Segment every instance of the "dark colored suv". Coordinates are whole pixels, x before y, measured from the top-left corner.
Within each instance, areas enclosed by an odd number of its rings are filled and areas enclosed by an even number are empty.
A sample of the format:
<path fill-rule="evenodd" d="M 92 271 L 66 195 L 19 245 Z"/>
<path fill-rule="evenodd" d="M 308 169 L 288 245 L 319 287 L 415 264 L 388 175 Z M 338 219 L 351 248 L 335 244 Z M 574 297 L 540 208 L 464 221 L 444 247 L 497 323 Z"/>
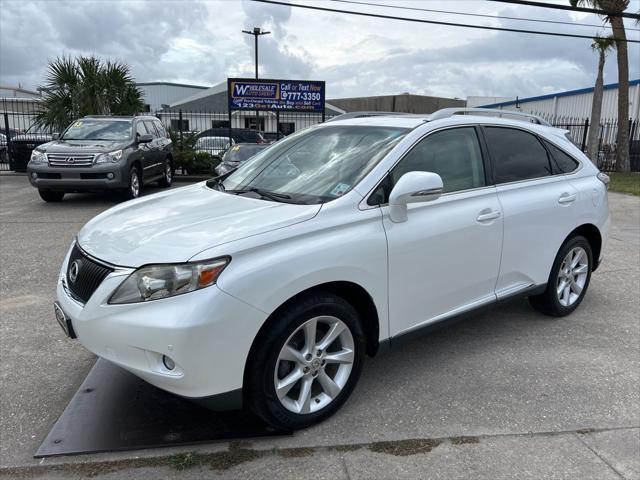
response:
<path fill-rule="evenodd" d="M 263 136 L 259 131 L 251 129 L 235 128 L 231 128 L 231 136 L 235 143 L 251 143 L 258 144 L 265 143 Z M 198 139 L 202 137 L 229 137 L 229 128 L 222 127 L 218 127 L 203 131 L 197 135 Z"/>
<path fill-rule="evenodd" d="M 174 168 L 171 142 L 164 127 L 157 118 L 150 116 L 116 117 L 103 117 L 91 116 L 74 121 L 56 140 L 38 146 L 33 150 L 27 169 L 30 183 L 37 188 L 42 199 L 48 202 L 62 201 L 65 193 L 74 192 L 93 192 L 119 189 L 127 198 L 137 198 L 143 185 L 157 180 L 164 187 L 171 186 Z"/>

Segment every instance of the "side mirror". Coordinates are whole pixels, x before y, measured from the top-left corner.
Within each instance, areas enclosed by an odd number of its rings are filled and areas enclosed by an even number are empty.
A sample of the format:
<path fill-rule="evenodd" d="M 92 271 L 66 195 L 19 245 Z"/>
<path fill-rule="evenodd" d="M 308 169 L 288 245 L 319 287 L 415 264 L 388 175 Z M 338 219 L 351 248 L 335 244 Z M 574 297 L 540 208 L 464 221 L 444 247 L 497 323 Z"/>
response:
<path fill-rule="evenodd" d="M 389 201 L 389 212 L 391 221 L 398 223 L 407 221 L 407 204 L 412 203 L 433 201 L 440 197 L 443 191 L 443 183 L 441 178 L 437 173 L 428 172 L 412 171 L 403 175 L 396 184 L 390 194 Z"/>
<path fill-rule="evenodd" d="M 58 133 L 52 133 L 52 140 L 58 140 L 60 138 L 60 134 Z"/>
<path fill-rule="evenodd" d="M 149 143 L 153 141 L 153 136 L 150 134 L 144 134 L 138 136 L 138 143 Z"/>

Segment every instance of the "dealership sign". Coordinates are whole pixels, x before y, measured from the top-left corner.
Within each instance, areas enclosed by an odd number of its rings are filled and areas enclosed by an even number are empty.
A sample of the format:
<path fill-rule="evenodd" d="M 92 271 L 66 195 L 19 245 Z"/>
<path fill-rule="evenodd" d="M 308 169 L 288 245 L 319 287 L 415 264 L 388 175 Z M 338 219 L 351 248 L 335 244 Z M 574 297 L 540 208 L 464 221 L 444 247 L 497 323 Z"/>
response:
<path fill-rule="evenodd" d="M 325 100 L 325 82 L 319 81 L 279 80 L 267 79 L 261 80 L 236 78 L 228 80 L 228 106 L 230 111 L 235 110 L 287 111 L 296 112 L 323 112 Z"/>

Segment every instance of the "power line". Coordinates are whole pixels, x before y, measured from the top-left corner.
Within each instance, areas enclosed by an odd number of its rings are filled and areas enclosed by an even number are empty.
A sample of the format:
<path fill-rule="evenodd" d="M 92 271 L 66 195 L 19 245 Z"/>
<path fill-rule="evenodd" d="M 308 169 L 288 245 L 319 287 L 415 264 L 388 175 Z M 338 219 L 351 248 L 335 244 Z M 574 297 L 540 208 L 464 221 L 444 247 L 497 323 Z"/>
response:
<path fill-rule="evenodd" d="M 464 24 L 431 20 L 419 19 L 386 15 L 329 8 L 310 5 L 297 4 L 276 0 L 251 0 L 255 2 L 321 11 L 385 19 L 404 21 L 418 23 L 430 24 L 487 30 L 532 34 L 549 36 L 562 37 L 579 38 L 593 40 L 593 36 L 554 32 L 545 32 L 534 30 L 517 29 L 511 28 Z M 619 40 L 614 38 L 614 41 L 625 41 L 629 43 L 640 43 L 640 40 L 630 40 L 632 39 Z"/>
<path fill-rule="evenodd" d="M 536 19 L 498 15 L 471 13 L 442 10 L 430 9 L 400 5 L 393 5 L 351 0 L 329 0 L 334 2 L 361 5 L 416 11 L 421 11 L 431 13 L 438 13 L 465 16 L 498 19 L 512 20 L 551 24 L 569 25 L 583 27 L 608 28 L 612 28 L 607 25 L 587 24 L 564 21 L 560 21 Z M 640 31 L 640 29 L 627 28 L 626 31 Z"/>
<path fill-rule="evenodd" d="M 640 19 L 640 14 L 636 14 L 627 12 L 615 12 L 583 7 L 573 7 L 569 5 L 554 4 L 536 1 L 524 0 L 489 0 L 489 1 L 512 4 L 546 8 L 592 13 L 605 16 L 614 16 L 637 19 Z"/>

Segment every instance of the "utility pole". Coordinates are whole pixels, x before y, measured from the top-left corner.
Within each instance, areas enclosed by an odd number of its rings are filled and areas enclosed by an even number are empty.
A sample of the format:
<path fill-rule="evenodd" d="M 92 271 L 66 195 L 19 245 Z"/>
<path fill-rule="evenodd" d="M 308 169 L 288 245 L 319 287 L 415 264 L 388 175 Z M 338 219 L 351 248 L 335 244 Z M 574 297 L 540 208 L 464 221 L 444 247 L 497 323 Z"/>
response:
<path fill-rule="evenodd" d="M 254 27 L 252 31 L 247 30 L 243 30 L 242 33 L 248 34 L 254 36 L 254 41 L 255 63 L 255 75 L 256 81 L 259 77 L 258 66 L 258 37 L 264 35 L 272 33 L 268 31 L 262 31 L 260 27 Z M 259 118 L 259 112 L 260 111 L 256 110 L 256 128 L 259 132 L 260 129 Z"/>

